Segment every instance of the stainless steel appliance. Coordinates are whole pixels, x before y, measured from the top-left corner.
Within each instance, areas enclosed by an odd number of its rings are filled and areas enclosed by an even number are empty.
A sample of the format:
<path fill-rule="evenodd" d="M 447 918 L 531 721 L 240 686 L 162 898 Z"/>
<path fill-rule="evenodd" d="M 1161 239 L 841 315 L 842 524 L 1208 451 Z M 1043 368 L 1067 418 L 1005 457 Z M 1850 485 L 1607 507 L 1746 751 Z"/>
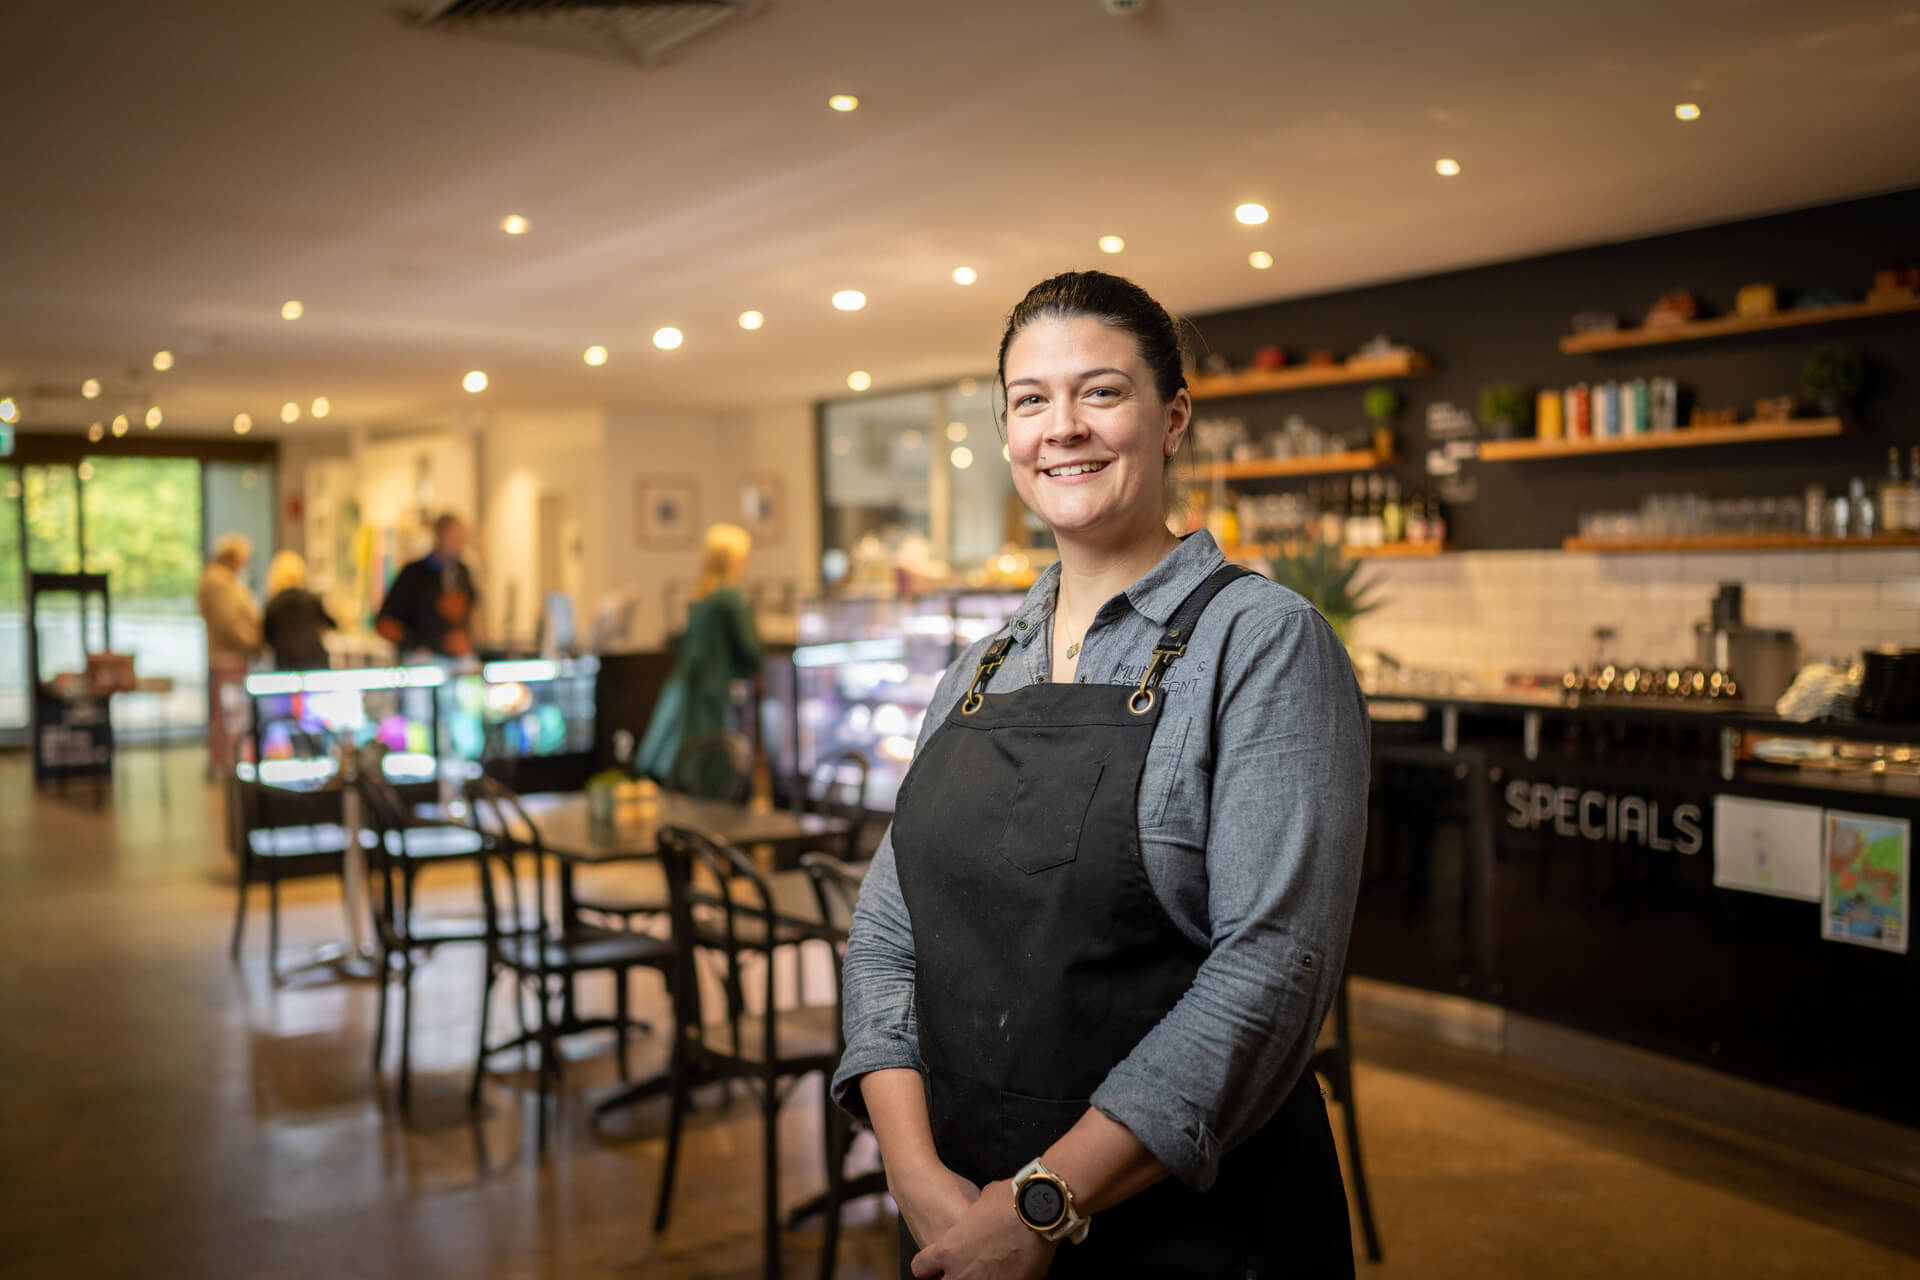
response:
<path fill-rule="evenodd" d="M 1710 620 L 1696 624 L 1697 664 L 1703 668 L 1726 672 L 1736 680 L 1742 700 L 1748 704 L 1770 706 L 1790 686 L 1799 668 L 1797 643 L 1791 630 L 1750 626 L 1743 619 L 1743 589 L 1740 583 L 1723 583 L 1711 604 Z"/>

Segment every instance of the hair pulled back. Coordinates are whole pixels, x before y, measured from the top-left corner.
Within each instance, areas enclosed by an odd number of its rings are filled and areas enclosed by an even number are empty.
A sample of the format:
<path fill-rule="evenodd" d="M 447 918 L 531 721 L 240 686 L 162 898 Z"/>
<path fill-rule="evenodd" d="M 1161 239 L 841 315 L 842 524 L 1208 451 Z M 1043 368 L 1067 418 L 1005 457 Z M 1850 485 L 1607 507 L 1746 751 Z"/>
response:
<path fill-rule="evenodd" d="M 1004 390 L 1008 347 L 1020 331 L 1037 320 L 1088 317 L 1131 335 L 1152 375 L 1160 401 L 1169 403 L 1186 384 L 1183 361 L 1184 349 L 1180 330 L 1166 309 L 1142 288 L 1128 279 L 1097 270 L 1060 273 L 1034 286 L 1010 312 L 999 348 L 998 375 Z"/>

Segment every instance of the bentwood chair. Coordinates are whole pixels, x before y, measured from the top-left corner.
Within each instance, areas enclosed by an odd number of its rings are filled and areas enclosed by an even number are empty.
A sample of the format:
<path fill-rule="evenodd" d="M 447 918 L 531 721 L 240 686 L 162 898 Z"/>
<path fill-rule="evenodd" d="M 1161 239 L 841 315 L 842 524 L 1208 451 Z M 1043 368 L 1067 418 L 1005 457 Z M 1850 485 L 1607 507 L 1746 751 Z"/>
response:
<path fill-rule="evenodd" d="M 848 864 L 859 862 L 864 831 L 870 812 L 866 800 L 870 764 L 866 756 L 857 750 L 846 750 L 817 765 L 809 777 L 803 795 L 803 806 L 806 811 L 842 820 L 848 825 L 845 834 L 808 851 L 824 853 Z"/>
<path fill-rule="evenodd" d="M 1373 1214 L 1363 1163 L 1352 1074 L 1352 1048 L 1347 979 L 1344 972 L 1337 988 L 1332 1012 L 1333 1036 L 1329 1039 L 1323 1038 L 1310 1060 L 1309 1069 L 1327 1079 L 1333 1100 L 1340 1105 L 1343 1113 L 1348 1158 L 1353 1178 L 1355 1198 L 1369 1260 L 1375 1263 L 1382 1261 L 1383 1253 Z"/>
<path fill-rule="evenodd" d="M 250 891 L 255 882 L 267 884 L 268 972 L 277 984 L 284 975 L 279 965 L 280 937 L 280 880 L 290 873 L 315 868 L 337 869 L 349 835 L 336 821 L 315 821 L 322 815 L 313 797 L 288 791 L 235 775 L 229 782 L 232 789 L 231 819 L 232 849 L 237 865 L 237 901 L 229 951 L 234 960 L 240 960 Z"/>
<path fill-rule="evenodd" d="M 393 786 L 370 769 L 356 775 L 353 784 L 360 800 L 368 876 L 368 894 L 375 930 L 381 985 L 373 1050 L 373 1070 L 378 1076 L 384 1061 L 390 990 L 397 983 L 401 990 L 397 1101 L 404 1111 L 410 1104 L 411 1067 L 412 987 L 416 966 L 441 945 L 483 942 L 486 935 L 481 920 L 471 915 L 425 914 L 416 905 L 418 881 L 425 868 L 473 859 L 481 847 L 478 837 L 466 827 L 444 822 L 423 822 L 413 819 Z"/>
<path fill-rule="evenodd" d="M 848 1180 L 844 1167 L 857 1130 L 855 1121 L 832 1102 L 830 1090 L 832 1070 L 823 1075 L 823 1127 L 827 1191 L 790 1211 L 787 1221 L 789 1228 L 818 1212 L 825 1219 L 819 1280 L 831 1280 L 836 1266 L 841 1210 L 848 1202 L 889 1191 L 884 1171 L 875 1169 Z M 843 1006 L 840 995 L 843 989 L 845 949 L 862 875 L 842 860 L 818 853 L 805 854 L 800 861 L 810 880 L 820 912 L 823 938 L 830 944 L 833 964 L 835 1025 L 839 1055 L 844 1053 Z"/>
<path fill-rule="evenodd" d="M 559 1037 L 607 1027 L 614 1031 L 620 1079 L 630 1079 L 627 1044 L 629 1032 L 652 1029 L 629 1017 L 629 977 L 635 969 L 656 969 L 670 987 L 676 957 L 673 942 L 644 932 L 601 929 L 560 918 L 557 883 L 549 893 L 551 857 L 518 795 L 499 781 L 482 775 L 465 786 L 469 820 L 481 840 L 480 864 L 486 958 L 476 1057 L 468 1097 L 469 1107 L 478 1107 L 487 1059 L 505 1049 L 531 1043 L 538 1047 L 536 1149 L 545 1151 L 550 1080 L 559 1074 Z M 600 971 L 612 977 L 615 1006 L 612 1017 L 567 1019 L 568 991 L 578 977 Z M 508 976 L 522 1028 L 517 1038 L 489 1045 L 488 1028 L 494 988 L 501 977 Z M 530 1000 L 535 1012 L 535 1026 L 524 1026 L 524 1006 Z"/>
<path fill-rule="evenodd" d="M 815 931 L 812 926 L 784 920 L 776 913 L 774 893 L 746 853 L 688 828 L 664 827 L 658 838 L 678 959 L 675 969 L 675 1028 L 669 1063 L 670 1102 L 668 1142 L 654 1224 L 661 1231 L 668 1220 L 682 1132 L 693 1088 L 715 1081 L 742 1081 L 759 1103 L 762 1121 L 763 1273 L 767 1280 L 778 1280 L 780 1269 L 778 1110 L 801 1076 L 831 1072 L 839 1056 L 839 1019 L 836 1005 L 778 1009 L 775 997 L 773 951 Z M 704 949 L 724 961 L 723 987 L 730 993 L 756 992 L 755 1002 L 728 997 L 723 1017 L 705 1017 L 694 959 Z"/>

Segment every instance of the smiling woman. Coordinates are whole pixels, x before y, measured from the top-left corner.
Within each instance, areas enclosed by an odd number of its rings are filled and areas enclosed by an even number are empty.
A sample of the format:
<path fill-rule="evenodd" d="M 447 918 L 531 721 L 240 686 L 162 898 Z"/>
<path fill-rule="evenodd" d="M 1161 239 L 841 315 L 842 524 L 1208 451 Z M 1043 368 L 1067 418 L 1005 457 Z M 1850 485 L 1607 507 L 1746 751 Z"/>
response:
<path fill-rule="evenodd" d="M 1178 540 L 1166 527 L 1167 473 L 1193 416 L 1175 321 L 1144 290 L 1117 276 L 1083 271 L 1043 281 L 1013 309 L 1000 348 L 1009 469 L 1017 495 L 1054 534 L 1060 554 L 1003 629 L 962 653 L 936 690 L 889 829 L 864 880 L 844 962 L 846 1052 L 833 1084 L 836 1100 L 871 1119 L 903 1223 L 903 1275 L 989 1277 L 1151 1275 L 1167 1277 L 1352 1276 L 1345 1198 L 1322 1098 L 1306 1063 L 1343 963 L 1358 881 L 1368 780 L 1368 716 L 1341 643 L 1302 597 L 1230 565 L 1205 531 Z"/>

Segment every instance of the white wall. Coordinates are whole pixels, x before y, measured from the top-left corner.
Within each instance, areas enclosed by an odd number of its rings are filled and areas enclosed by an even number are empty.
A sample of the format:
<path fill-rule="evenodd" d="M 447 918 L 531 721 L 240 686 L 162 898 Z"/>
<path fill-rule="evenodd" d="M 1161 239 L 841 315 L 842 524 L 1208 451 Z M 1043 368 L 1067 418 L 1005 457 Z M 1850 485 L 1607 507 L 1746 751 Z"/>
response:
<path fill-rule="evenodd" d="M 541 498 L 555 497 L 577 536 L 580 588 L 571 595 L 583 640 L 608 579 L 609 546 L 605 486 L 606 413 L 600 409 L 500 409 L 492 412 L 480 425 L 480 509 L 476 542 L 485 571 L 481 584 L 486 633 L 490 641 L 532 646 L 544 593 L 565 588 L 562 582 L 545 580 L 542 570 Z"/>
<path fill-rule="evenodd" d="M 1759 554 L 1601 554 L 1545 551 L 1460 553 L 1426 560 L 1371 561 L 1360 577 L 1377 579 L 1384 607 L 1360 619 L 1356 641 L 1389 652 L 1407 666 L 1495 674 L 1516 670 L 1552 672 L 1585 662 L 1593 651 L 1592 629 L 1610 625 L 1617 633 L 1610 656 L 1626 662 L 1677 665 L 1695 661 L 1693 623 L 1705 618 L 1718 582 L 1745 583 L 1745 616 L 1749 623 L 1789 628 L 1797 634 L 1803 660 L 1849 654 L 1880 643 L 1920 641 L 1920 550 L 1870 551 L 1784 551 Z"/>

